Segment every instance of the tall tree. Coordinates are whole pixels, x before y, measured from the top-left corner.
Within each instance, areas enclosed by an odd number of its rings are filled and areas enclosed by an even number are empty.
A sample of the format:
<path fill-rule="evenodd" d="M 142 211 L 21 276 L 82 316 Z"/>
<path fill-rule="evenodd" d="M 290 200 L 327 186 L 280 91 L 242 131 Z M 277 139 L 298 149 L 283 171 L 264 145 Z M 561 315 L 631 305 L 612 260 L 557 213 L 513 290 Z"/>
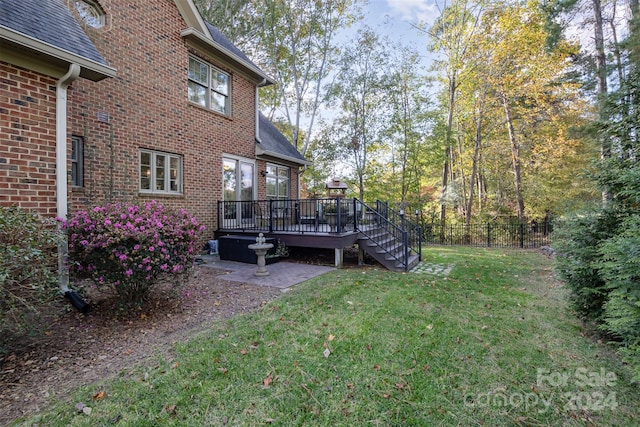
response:
<path fill-rule="evenodd" d="M 381 126 L 384 121 L 382 116 L 386 111 L 385 93 L 388 82 L 386 75 L 389 65 L 387 61 L 388 55 L 384 50 L 388 43 L 382 43 L 376 33 L 368 27 L 358 31 L 355 38 L 343 52 L 335 82 L 328 97 L 339 108 L 334 123 L 335 143 L 343 150 L 345 157 L 352 165 L 360 198 L 364 200 L 364 187 L 370 155 L 375 146 Z"/>
<path fill-rule="evenodd" d="M 524 5 L 504 5 L 491 11 L 483 16 L 483 32 L 479 37 L 482 41 L 477 46 L 486 52 L 487 62 L 478 70 L 482 73 L 482 77 L 491 87 L 502 110 L 511 157 L 516 214 L 521 221 L 525 218 L 525 205 L 522 163 L 523 149 L 530 151 L 535 139 L 537 122 L 545 117 L 550 117 L 553 110 L 563 97 L 568 96 L 571 87 L 562 83 L 561 79 L 567 70 L 567 58 L 576 51 L 576 46 L 564 42 L 558 43 L 552 51 L 545 48 L 546 33 L 544 23 L 544 18 L 538 5 L 532 2 Z"/>
<path fill-rule="evenodd" d="M 425 159 L 430 155 L 426 151 L 426 138 L 430 131 L 432 117 L 430 109 L 431 105 L 427 94 L 428 80 L 421 72 L 418 52 L 411 48 L 397 45 L 393 48 L 392 59 L 389 65 L 387 92 L 388 108 L 392 111 L 387 125 L 381 135 L 391 152 L 391 176 L 385 181 L 387 186 L 391 185 L 396 189 L 394 199 L 400 198 L 401 206 L 410 205 L 422 207 L 421 179 L 424 174 L 424 167 Z"/>
<path fill-rule="evenodd" d="M 253 45 L 257 39 L 260 30 L 257 19 L 257 11 L 255 7 L 256 3 L 250 0 L 193 0 L 197 7 L 203 18 L 217 27 L 232 41 L 239 46 L 245 47 Z"/>
<path fill-rule="evenodd" d="M 295 0 L 265 0 L 257 12 L 263 17 L 262 22 L 261 47 L 267 53 L 264 65 L 267 71 L 272 73 L 277 83 L 271 97 L 265 96 L 272 114 L 278 109 L 282 111 L 290 126 L 293 143 L 304 156 L 308 148 L 309 140 L 301 138 L 300 130 L 304 128 L 306 135 L 312 135 L 316 116 L 325 95 L 323 91 L 339 53 L 335 36 L 339 30 L 349 25 L 355 18 L 353 7 L 355 0 Z"/>
<path fill-rule="evenodd" d="M 350 25 L 359 17 L 358 0 L 226 0 L 219 2 L 208 0 L 196 0 L 206 18 L 226 34 L 263 69 L 275 79 L 277 85 L 263 89 L 261 94 L 262 108 L 266 109 L 268 117 L 284 116 L 289 126 L 293 144 L 304 156 L 311 140 L 302 135 L 312 136 L 316 117 L 325 95 L 324 90 L 330 80 L 330 74 L 339 54 L 336 38 L 338 31 Z M 242 25 L 235 26 L 234 21 L 238 21 Z"/>
<path fill-rule="evenodd" d="M 445 196 L 448 192 L 452 173 L 452 165 L 453 127 L 457 90 L 460 80 L 465 78 L 465 73 L 474 66 L 467 61 L 468 50 L 470 41 L 476 30 L 483 8 L 482 4 L 473 0 L 452 0 L 450 6 L 445 0 L 443 4 L 436 3 L 440 11 L 440 15 L 428 32 L 432 42 L 429 48 L 433 52 L 439 54 L 443 58 L 434 61 L 434 69 L 444 71 L 446 87 L 446 105 L 447 117 L 444 146 L 445 152 L 442 174 L 442 188 L 443 200 L 440 211 L 440 221 L 446 221 L 446 207 Z"/>

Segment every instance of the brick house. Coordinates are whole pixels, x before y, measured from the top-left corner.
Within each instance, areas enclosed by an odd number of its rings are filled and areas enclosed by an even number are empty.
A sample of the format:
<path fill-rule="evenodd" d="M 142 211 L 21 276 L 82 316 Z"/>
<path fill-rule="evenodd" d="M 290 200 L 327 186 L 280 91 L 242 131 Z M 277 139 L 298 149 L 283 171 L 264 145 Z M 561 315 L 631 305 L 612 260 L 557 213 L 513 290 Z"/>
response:
<path fill-rule="evenodd" d="M 258 89 L 274 82 L 215 28 L 203 20 L 191 0 L 0 0 L 0 205 L 34 209 L 46 215 L 66 217 L 68 210 L 73 211 L 110 200 L 141 201 L 154 199 L 169 207 L 185 207 L 207 227 L 208 238 L 217 227 L 216 201 L 298 197 L 298 171 L 308 162 L 258 110 Z"/>

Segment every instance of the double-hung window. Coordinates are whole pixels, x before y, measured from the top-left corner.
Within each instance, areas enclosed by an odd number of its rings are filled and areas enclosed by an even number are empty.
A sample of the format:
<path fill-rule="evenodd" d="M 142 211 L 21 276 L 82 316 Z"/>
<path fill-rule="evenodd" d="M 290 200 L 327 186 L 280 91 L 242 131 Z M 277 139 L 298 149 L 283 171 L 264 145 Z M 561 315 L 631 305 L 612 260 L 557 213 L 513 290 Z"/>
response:
<path fill-rule="evenodd" d="M 228 74 L 207 63 L 193 57 L 189 57 L 188 82 L 188 97 L 190 101 L 204 107 L 225 115 L 230 115 L 231 111 L 230 95 L 231 91 L 230 82 L 231 80 Z"/>
<path fill-rule="evenodd" d="M 147 193 L 174 194 L 181 194 L 183 190 L 183 156 L 144 149 L 140 151 L 140 193 Z"/>

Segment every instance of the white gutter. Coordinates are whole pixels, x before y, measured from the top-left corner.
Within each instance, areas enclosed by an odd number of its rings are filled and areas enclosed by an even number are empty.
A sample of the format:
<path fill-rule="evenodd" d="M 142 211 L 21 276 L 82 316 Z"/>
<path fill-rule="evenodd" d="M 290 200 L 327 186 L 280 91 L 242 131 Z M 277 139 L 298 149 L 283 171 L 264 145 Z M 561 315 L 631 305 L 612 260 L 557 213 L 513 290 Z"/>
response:
<path fill-rule="evenodd" d="M 24 53 L 31 50 L 37 53 L 37 56 L 44 56 L 43 61 L 48 58 L 49 62 L 62 63 L 79 64 L 82 68 L 83 77 L 87 78 L 94 81 L 98 81 L 108 77 L 116 77 L 116 70 L 109 66 L 90 59 L 27 35 L 2 25 L 0 25 L 0 41 L 5 42 L 9 42 L 20 47 L 20 51 Z M 1 52 L 3 47 L 0 47 Z"/>
<path fill-rule="evenodd" d="M 267 156 L 286 161 L 303 166 L 307 166 L 313 164 L 306 160 L 302 160 L 298 158 L 267 150 L 266 150 L 259 146 L 257 146 L 256 151 L 256 156 Z"/>
<path fill-rule="evenodd" d="M 57 217 L 62 220 L 66 220 L 68 212 L 68 196 L 67 187 L 68 183 L 67 158 L 67 89 L 72 82 L 77 79 L 80 74 L 81 68 L 77 63 L 71 63 L 68 72 L 57 81 L 56 86 L 56 196 Z M 58 284 L 63 295 L 70 291 L 68 286 L 69 282 L 69 273 L 67 268 L 68 248 L 68 243 L 66 234 L 58 245 Z"/>

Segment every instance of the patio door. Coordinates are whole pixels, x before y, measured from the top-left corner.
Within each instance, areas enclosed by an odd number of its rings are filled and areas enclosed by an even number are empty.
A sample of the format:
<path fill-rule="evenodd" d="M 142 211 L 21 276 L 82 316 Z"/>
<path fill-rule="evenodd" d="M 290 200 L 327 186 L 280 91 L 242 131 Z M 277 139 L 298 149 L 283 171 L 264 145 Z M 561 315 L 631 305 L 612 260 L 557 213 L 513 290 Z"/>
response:
<path fill-rule="evenodd" d="M 253 222 L 252 200 L 254 199 L 254 186 L 255 164 L 251 161 L 247 159 L 237 159 L 224 157 L 223 160 L 223 188 L 224 206 L 223 219 L 225 228 L 236 228 Z"/>

